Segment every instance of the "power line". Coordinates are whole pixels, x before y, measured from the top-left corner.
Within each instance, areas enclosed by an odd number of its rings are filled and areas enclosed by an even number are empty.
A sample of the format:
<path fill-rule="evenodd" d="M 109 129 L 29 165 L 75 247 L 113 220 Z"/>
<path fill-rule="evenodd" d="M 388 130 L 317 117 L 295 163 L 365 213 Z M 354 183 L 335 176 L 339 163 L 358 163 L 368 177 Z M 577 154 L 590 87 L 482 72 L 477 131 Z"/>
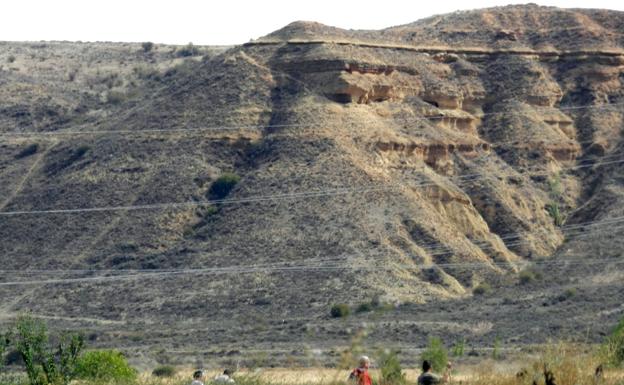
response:
<path fill-rule="evenodd" d="M 100 130 L 78 131 L 48 131 L 44 132 L 36 131 L 10 132 L 0 133 L 0 138 L 27 137 L 73 136 L 120 134 L 155 133 L 172 133 L 234 131 L 239 130 L 259 130 L 275 128 L 326 128 L 328 125 L 314 124 L 293 123 L 291 124 L 244 125 L 236 126 L 222 126 L 183 128 L 151 129 L 127 130 Z M 562 111 L 570 111 L 588 109 L 604 109 L 624 105 L 624 102 L 608 102 L 601 104 L 591 104 L 576 106 L 550 107 Z M 454 118 L 459 118 L 454 116 L 436 115 L 434 116 L 416 117 L 395 122 L 398 123 L 408 123 L 424 121 L 439 120 Z M 511 116 L 523 116 L 527 113 L 501 111 L 480 114 L 474 117 L 479 119 L 483 117 L 500 115 Z M 553 96 L 551 95 L 539 95 L 542 96 Z M 545 106 L 535 106 L 541 108 Z"/>
<path fill-rule="evenodd" d="M 320 197 L 346 195 L 355 193 L 388 192 L 399 189 L 425 187 L 428 186 L 437 186 L 437 183 L 431 182 L 411 185 L 390 187 L 386 186 L 362 188 L 353 188 L 345 187 L 312 191 L 246 197 L 240 198 L 229 198 L 201 201 L 169 202 L 139 205 L 113 206 L 61 209 L 5 211 L 0 212 L 0 216 L 35 215 L 60 214 L 87 213 L 117 211 L 146 210 L 157 210 L 171 208 L 183 208 L 198 207 L 212 205 L 220 205 L 250 203 L 254 203 L 266 201 L 270 201 L 294 199 L 302 199 Z M 616 164 L 624 162 L 624 158 L 607 162 L 596 161 L 569 167 L 561 168 L 561 170 L 573 170 L 596 166 L 600 166 L 612 164 Z M 479 179 L 487 179 L 487 175 L 481 173 L 467 175 L 458 177 L 458 179 L 470 179 L 465 183 Z M 551 173 L 545 172 L 541 175 L 550 175 Z M 486 178 L 478 178 L 475 176 L 486 176 Z M 531 175 L 539 175 L 535 173 Z"/>

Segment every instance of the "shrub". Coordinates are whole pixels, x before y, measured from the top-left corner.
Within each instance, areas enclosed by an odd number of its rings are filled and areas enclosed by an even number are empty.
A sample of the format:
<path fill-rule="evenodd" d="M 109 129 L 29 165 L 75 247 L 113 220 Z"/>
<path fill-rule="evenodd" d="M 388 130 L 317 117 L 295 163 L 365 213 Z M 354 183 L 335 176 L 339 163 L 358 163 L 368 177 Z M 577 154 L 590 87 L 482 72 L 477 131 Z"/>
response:
<path fill-rule="evenodd" d="M 154 45 L 154 43 L 150 42 L 143 42 L 141 45 L 143 52 L 149 52 L 153 49 Z"/>
<path fill-rule="evenodd" d="M 158 377 L 173 377 L 175 376 L 177 371 L 176 368 L 170 365 L 163 365 L 157 367 L 152 371 L 152 375 Z"/>
<path fill-rule="evenodd" d="M 136 370 L 130 367 L 125 357 L 121 352 L 114 350 L 100 350 L 87 352 L 78 360 L 77 367 L 77 377 L 84 380 L 99 381 L 116 381 L 133 382 L 137 379 L 137 374 Z"/>
<path fill-rule="evenodd" d="M 212 184 L 208 192 L 208 198 L 212 200 L 217 200 L 225 198 L 239 181 L 240 181 L 240 177 L 238 175 L 231 173 L 225 173 L 215 180 Z"/>
<path fill-rule="evenodd" d="M 607 364 L 614 367 L 619 367 L 624 365 L 624 319 L 623 317 L 616 326 L 612 332 L 610 336 L 608 336 L 602 347 L 603 355 Z"/>
<path fill-rule="evenodd" d="M 4 366 L 6 361 L 5 358 L 5 353 L 10 344 L 9 332 L 5 334 L 1 333 L 0 334 L 0 372 L 1 372 Z"/>
<path fill-rule="evenodd" d="M 379 360 L 381 376 L 381 384 L 401 385 L 406 383 L 406 379 L 404 374 L 402 373 L 402 369 L 398 357 L 397 352 L 389 351 L 381 355 Z"/>
<path fill-rule="evenodd" d="M 18 320 L 15 330 L 16 346 L 26 367 L 26 372 L 31 385 L 61 384 L 67 385 L 76 377 L 76 364 L 84 343 L 82 336 L 66 334 L 61 336 L 55 350 L 48 346 L 48 335 L 45 323 L 31 317 L 22 317 Z"/>
<path fill-rule="evenodd" d="M 463 357 L 465 348 L 465 344 L 466 342 L 464 338 L 462 338 L 455 343 L 452 349 L 452 353 L 454 357 Z"/>
<path fill-rule="evenodd" d="M 528 269 L 521 271 L 519 274 L 519 282 L 521 285 L 525 285 L 533 283 L 538 280 L 542 278 L 541 274 L 529 269 Z"/>
<path fill-rule="evenodd" d="M 336 304 L 331 307 L 330 313 L 333 318 L 344 318 L 350 315 L 350 309 L 348 305 L 346 304 Z"/>
<path fill-rule="evenodd" d="M 16 59 L 17 58 L 13 55 L 11 55 L 7 58 L 7 62 L 9 63 L 13 63 Z"/>
<path fill-rule="evenodd" d="M 560 211 L 558 203 L 552 202 L 546 205 L 546 209 L 549 214 L 553 220 L 555 226 L 560 226 L 562 225 L 564 220 L 563 217 L 562 213 Z"/>
<path fill-rule="evenodd" d="M 125 101 L 127 100 L 127 96 L 125 93 L 117 91 L 108 91 L 106 95 L 106 102 L 109 104 L 113 105 L 117 105 L 121 104 Z"/>
<path fill-rule="evenodd" d="M 484 295 L 490 292 L 491 291 L 491 287 L 488 283 L 484 282 L 483 282 L 473 289 L 473 294 L 476 295 Z"/>
<path fill-rule="evenodd" d="M 495 337 L 492 353 L 492 359 L 497 360 L 501 359 L 502 358 L 501 354 L 502 340 L 499 335 Z"/>
<path fill-rule="evenodd" d="M 20 151 L 15 157 L 17 159 L 25 158 L 34 154 L 38 151 L 38 144 L 34 143 L 29 145 Z"/>
<path fill-rule="evenodd" d="M 365 312 L 369 312 L 374 310 L 373 304 L 370 302 L 365 302 L 367 303 L 362 303 L 356 308 L 356 312 L 359 313 Z"/>
<path fill-rule="evenodd" d="M 179 57 L 184 57 L 195 56 L 200 54 L 200 52 L 198 48 L 194 46 L 192 42 L 191 42 L 186 45 L 186 46 L 181 48 L 176 51 L 176 56 Z"/>
<path fill-rule="evenodd" d="M 421 355 L 421 360 L 426 360 L 430 362 L 434 371 L 440 372 L 445 369 L 448 361 L 448 355 L 446 350 L 443 344 L 441 339 L 437 337 L 431 337 L 426 348 Z"/>

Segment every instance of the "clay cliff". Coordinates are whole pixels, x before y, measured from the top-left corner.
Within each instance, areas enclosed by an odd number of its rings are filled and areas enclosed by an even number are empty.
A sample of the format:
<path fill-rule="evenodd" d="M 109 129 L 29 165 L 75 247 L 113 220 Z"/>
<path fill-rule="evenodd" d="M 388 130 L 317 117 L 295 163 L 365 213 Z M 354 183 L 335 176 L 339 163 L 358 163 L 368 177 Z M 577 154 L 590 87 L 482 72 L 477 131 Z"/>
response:
<path fill-rule="evenodd" d="M 572 10 L 526 5 L 453 13 L 379 31 L 350 31 L 299 21 L 254 42 L 182 61 L 163 51 L 104 58 L 103 66 L 123 60 L 131 63 L 110 87 L 85 74 L 71 81 L 18 57 L 23 67 L 0 71 L 4 99 L 0 108 L 0 233 L 3 268 L 2 282 L 40 280 L 44 283 L 0 286 L 5 318 L 27 310 L 60 322 L 75 322 L 94 330 L 103 345 L 136 335 L 148 347 L 176 342 L 170 352 L 180 352 L 207 327 L 212 331 L 206 343 L 227 350 L 232 341 L 245 345 L 252 334 L 262 346 L 287 351 L 303 330 L 307 344 L 329 350 L 350 338 L 329 316 L 328 307 L 335 303 L 361 304 L 373 298 L 395 307 L 382 321 L 369 320 L 379 341 L 423 342 L 429 333 L 457 336 L 467 334 L 479 343 L 504 333 L 512 343 L 531 343 L 564 332 L 541 327 L 550 315 L 568 311 L 566 302 L 549 313 L 537 313 L 527 321 L 537 326 L 533 334 L 514 333 L 515 315 L 528 299 L 545 298 L 575 282 L 602 282 L 605 271 L 585 266 L 564 270 L 564 262 L 604 258 L 600 266 L 616 276 L 605 284 L 585 287 L 585 296 L 621 293 L 618 214 L 624 207 L 620 174 L 624 92 L 624 13 L 600 10 Z M 617 315 L 614 303 L 583 301 L 571 329 L 582 330 L 597 319 L 583 316 L 598 311 L 605 323 Z M 518 272 L 555 265 L 547 280 L 528 292 L 518 287 Z M 211 186 L 225 173 L 236 173 L 241 179 L 221 202 L 211 197 Z M 435 306 L 442 318 L 423 325 L 416 322 L 419 306 Z M 475 287 L 495 287 L 503 304 L 472 295 Z M 497 327 L 473 328 L 460 319 L 468 314 L 475 323 L 490 322 L 492 310 L 501 316 Z M 27 49 L 15 43 L 3 44 L 4 56 Z M 39 48 L 52 63 L 60 46 Z M 403 319 L 391 330 L 383 323 Z M 26 270 L 47 270 L 35 277 Z M 44 284 L 56 278 L 69 281 Z"/>

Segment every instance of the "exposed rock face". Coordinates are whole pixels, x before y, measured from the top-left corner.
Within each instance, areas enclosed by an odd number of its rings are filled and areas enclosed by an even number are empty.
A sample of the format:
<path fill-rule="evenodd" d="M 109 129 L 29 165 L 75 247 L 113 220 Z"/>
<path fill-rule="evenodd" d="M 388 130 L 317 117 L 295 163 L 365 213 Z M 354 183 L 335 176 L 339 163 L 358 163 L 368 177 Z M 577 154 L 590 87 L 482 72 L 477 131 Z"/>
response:
<path fill-rule="evenodd" d="M 0 211 L 21 211 L 84 207 L 149 206 L 140 210 L 95 211 L 79 216 L 67 213 L 40 216 L 17 215 L 0 217 L 0 250 L 5 267 L 129 269 L 218 268 L 196 279 L 169 277 L 141 286 L 131 279 L 103 289 L 94 283 L 75 283 L 59 303 L 57 289 L 32 288 L 7 307 L 11 313 L 30 308 L 47 315 L 61 309 L 66 315 L 147 322 L 143 314 L 161 313 L 162 323 L 174 323 L 180 313 L 201 325 L 209 308 L 216 320 L 244 326 L 239 338 L 250 336 L 255 322 L 239 314 L 325 320 L 329 303 L 361 303 L 375 297 L 390 303 L 421 303 L 469 297 L 474 287 L 482 282 L 508 280 L 527 263 L 591 248 L 572 241 L 564 225 L 599 220 L 608 215 L 603 206 L 618 212 L 624 203 L 618 170 L 624 118 L 624 15 L 599 11 L 570 11 L 531 6 L 514 6 L 440 16 L 381 31 L 346 31 L 313 23 L 295 23 L 268 36 L 212 57 L 193 60 L 129 87 L 127 94 L 137 97 L 105 106 L 94 100 L 58 99 L 58 106 L 35 94 L 63 95 L 64 85 L 36 90 L 37 74 L 0 71 L 11 90 L 29 89 L 22 100 L 0 101 L 1 132 L 34 131 L 110 131 L 124 129 L 126 134 L 11 136 L 0 148 L 0 191 Z M 223 203 L 206 202 L 212 183 L 224 172 L 235 172 L 242 177 Z M 162 202 L 188 202 L 174 207 L 150 209 Z M 319 328 L 319 336 L 337 338 L 335 330 Z M 1 295 L 17 296 L 19 288 L 0 288 Z M 302 328 L 280 325 L 285 336 Z M 105 301 L 113 295 L 120 299 L 118 304 Z M 211 337 L 217 345 L 228 338 Z"/>

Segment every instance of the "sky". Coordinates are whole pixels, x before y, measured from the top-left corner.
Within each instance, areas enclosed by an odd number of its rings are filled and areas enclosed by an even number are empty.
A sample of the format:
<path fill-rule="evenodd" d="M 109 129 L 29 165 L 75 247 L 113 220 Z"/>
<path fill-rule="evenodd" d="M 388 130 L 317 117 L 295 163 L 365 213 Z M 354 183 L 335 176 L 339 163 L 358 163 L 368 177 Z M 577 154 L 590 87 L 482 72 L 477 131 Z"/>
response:
<path fill-rule="evenodd" d="M 261 0 L 253 1 L 231 0 L 194 1 L 188 0 L 152 0 L 148 1 L 126 0 L 4 0 L 2 6 L 2 13 L 0 17 L 0 41 L 38 41 L 42 40 L 151 42 L 172 44 L 225 45 L 240 44 L 267 34 L 297 20 L 317 21 L 328 25 L 349 29 L 378 29 L 412 22 L 429 16 L 461 10 L 522 3 L 509 0 L 418 1 L 370 0 L 327 0 L 287 1 Z M 604 8 L 624 11 L 624 0 L 555 0 L 549 1 L 545 0 L 536 2 L 541 5 L 583 8 Z"/>

